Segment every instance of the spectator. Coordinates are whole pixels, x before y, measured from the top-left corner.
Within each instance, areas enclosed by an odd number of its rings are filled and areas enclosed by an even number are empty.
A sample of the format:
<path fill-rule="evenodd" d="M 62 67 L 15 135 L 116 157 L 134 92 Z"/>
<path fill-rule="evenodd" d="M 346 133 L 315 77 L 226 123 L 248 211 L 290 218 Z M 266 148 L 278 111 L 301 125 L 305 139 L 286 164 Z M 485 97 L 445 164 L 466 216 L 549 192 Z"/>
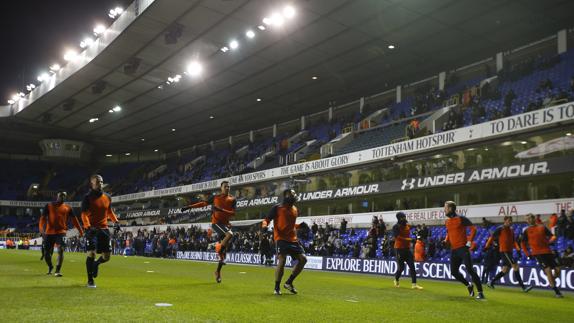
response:
<path fill-rule="evenodd" d="M 347 223 L 348 223 L 344 217 L 340 223 L 340 232 L 341 234 L 345 234 L 347 229 Z"/>
<path fill-rule="evenodd" d="M 550 90 L 553 88 L 553 84 L 550 79 L 546 78 L 545 80 L 541 80 L 537 89 L 536 92 L 539 93 L 542 91 L 546 90 Z"/>
<path fill-rule="evenodd" d="M 484 217 L 482 219 L 482 224 L 483 228 L 487 228 L 491 226 L 492 224 L 492 222 L 488 220 Z"/>
<path fill-rule="evenodd" d="M 311 228 L 312 232 L 314 236 L 317 234 L 318 230 L 318 224 L 317 226 L 316 222 L 313 222 L 313 224 Z"/>
<path fill-rule="evenodd" d="M 557 224 L 558 220 L 558 217 L 556 213 L 553 213 L 549 218 L 548 227 L 551 231 L 554 235 L 555 233 L 555 228 Z"/>
<path fill-rule="evenodd" d="M 418 232 L 419 237 L 420 235 L 420 239 L 426 242 L 429 236 L 429 230 L 427 226 L 423 223 L 420 230 Z"/>
<path fill-rule="evenodd" d="M 485 284 L 494 278 L 500 258 L 499 249 L 498 243 L 496 241 L 491 244 L 489 248 L 483 250 L 484 254 L 483 262 L 484 268 L 481 277 L 481 281 Z"/>
<path fill-rule="evenodd" d="M 558 216 L 557 224 L 555 232 L 556 236 L 561 237 L 565 236 L 569 221 L 568 221 L 565 210 L 563 209 L 562 208 L 559 218 Z"/>
<path fill-rule="evenodd" d="M 426 259 L 425 247 L 425 243 L 422 239 L 418 239 L 418 237 L 415 244 L 414 253 L 414 260 L 417 262 L 424 262 Z"/>
<path fill-rule="evenodd" d="M 561 261 L 564 266 L 566 267 L 573 268 L 574 264 L 574 251 L 572 247 L 573 246 L 568 246 L 566 250 L 563 253 L 561 257 Z"/>
<path fill-rule="evenodd" d="M 384 237 L 386 234 L 386 225 L 382 217 L 380 217 L 378 221 L 378 237 Z"/>
<path fill-rule="evenodd" d="M 543 222 L 541 218 L 541 216 L 542 215 L 538 214 L 536 216 L 536 224 L 539 225 L 543 224 Z"/>
<path fill-rule="evenodd" d="M 272 264 L 272 255 L 270 239 L 268 238 L 267 234 L 263 233 L 260 241 L 259 248 L 261 260 L 261 264 L 265 264 L 267 266 L 271 266 Z"/>
<path fill-rule="evenodd" d="M 513 100 L 516 98 L 516 95 L 512 89 L 510 89 L 507 93 L 504 98 L 504 106 L 510 108 L 512 105 Z"/>

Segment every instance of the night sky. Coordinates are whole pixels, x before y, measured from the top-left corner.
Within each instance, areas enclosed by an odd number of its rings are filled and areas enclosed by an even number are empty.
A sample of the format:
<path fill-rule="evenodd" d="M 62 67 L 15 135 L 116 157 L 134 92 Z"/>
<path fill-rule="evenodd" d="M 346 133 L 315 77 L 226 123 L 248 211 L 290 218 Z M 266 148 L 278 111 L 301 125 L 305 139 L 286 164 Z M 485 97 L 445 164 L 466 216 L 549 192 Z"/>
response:
<path fill-rule="evenodd" d="M 63 55 L 65 49 L 71 46 L 80 51 L 79 45 L 82 39 L 87 36 L 93 36 L 92 30 L 96 23 L 101 23 L 108 27 L 113 21 L 107 14 L 110 9 L 120 6 L 125 9 L 131 4 L 132 0 L 5 0 L 0 2 L 1 39 L 2 49 L 0 53 L 0 105 L 5 105 L 12 94 L 25 90 L 26 85 L 32 82 L 37 83 L 36 79 L 40 72 L 47 72 L 50 65 L 54 63 L 64 64 Z"/>

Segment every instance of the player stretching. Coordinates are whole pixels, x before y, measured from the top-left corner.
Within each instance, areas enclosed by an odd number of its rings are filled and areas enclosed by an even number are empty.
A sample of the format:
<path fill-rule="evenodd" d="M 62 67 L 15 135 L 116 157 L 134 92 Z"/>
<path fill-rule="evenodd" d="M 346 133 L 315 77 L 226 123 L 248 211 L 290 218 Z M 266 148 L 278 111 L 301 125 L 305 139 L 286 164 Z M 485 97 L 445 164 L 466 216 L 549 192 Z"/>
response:
<path fill-rule="evenodd" d="M 467 287 L 470 296 L 474 297 L 474 291 L 473 284 L 465 279 L 459 270 L 461 263 L 465 265 L 467 271 L 471 277 L 478 290 L 478 294 L 477 299 L 484 299 L 484 296 L 481 282 L 473 267 L 469 249 L 476 233 L 476 229 L 471 222 L 465 217 L 459 216 L 456 212 L 456 204 L 452 201 L 447 201 L 444 206 L 444 211 L 447 218 L 445 225 L 447 230 L 446 243 L 450 242 L 451 254 L 451 272 L 453 276 Z M 470 228 L 471 234 L 467 238 L 466 231 L 466 227 Z"/>
<path fill-rule="evenodd" d="M 398 212 L 396 216 L 398 223 L 393 226 L 393 235 L 395 238 L 394 246 L 396 255 L 397 267 L 394 283 L 395 287 L 399 288 L 399 279 L 405 267 L 405 262 L 408 264 L 412 282 L 412 289 L 423 289 L 421 286 L 417 285 L 416 271 L 411 250 L 411 243 L 413 239 L 410 236 L 410 227 L 407 222 L 406 215 L 402 212 Z"/>
<path fill-rule="evenodd" d="M 233 234 L 229 220 L 230 217 L 235 215 L 236 205 L 236 198 L 230 194 L 230 186 L 228 181 L 223 181 L 220 186 L 220 194 L 211 197 L 206 201 L 202 201 L 188 206 L 181 209 L 183 213 L 186 209 L 204 207 L 208 205 L 212 205 L 212 217 L 211 221 L 213 230 L 217 233 L 220 243 L 215 247 L 219 257 L 218 266 L 215 275 L 217 283 L 221 283 L 221 269 L 225 262 L 226 253 L 229 243 L 233 236 Z"/>
<path fill-rule="evenodd" d="M 512 222 L 512 216 L 505 216 L 503 225 L 499 226 L 490 236 L 484 248 L 487 250 L 493 241 L 498 241 L 500 256 L 502 259 L 503 265 L 502 270 L 486 285 L 490 288 L 494 289 L 494 285 L 496 281 L 505 276 L 512 266 L 514 277 L 518 282 L 523 291 L 528 293 L 534 286 L 525 286 L 519 271 L 519 267 L 517 262 L 513 257 L 512 251 L 513 247 L 520 253 L 520 249 L 515 239 L 513 229 L 511 228 Z"/>
<path fill-rule="evenodd" d="M 274 295 L 281 295 L 280 285 L 284 270 L 287 255 L 289 255 L 298 262 L 283 287 L 288 290 L 293 294 L 297 294 L 297 291 L 292 283 L 303 269 L 307 261 L 303 248 L 297 239 L 296 228 L 300 227 L 296 223 L 296 219 L 298 215 L 298 210 L 294 205 L 297 200 L 295 190 L 288 189 L 283 192 L 283 202 L 272 207 L 268 215 L 262 222 L 262 229 L 266 230 L 270 222 L 274 220 L 274 238 L 277 248 L 277 265 L 275 273 L 275 282 Z"/>
<path fill-rule="evenodd" d="M 39 231 L 44 237 L 42 246 L 44 247 L 43 253 L 45 261 L 48 266 L 48 275 L 51 275 L 53 267 L 52 260 L 52 254 L 54 249 L 54 245 L 58 243 L 58 257 L 56 266 L 56 270 L 54 274 L 57 277 L 62 277 L 61 270 L 63 262 L 65 245 L 64 240 L 67 230 L 68 221 L 71 217 L 73 224 L 78 230 L 81 238 L 83 232 L 79 220 L 74 214 L 72 208 L 65 203 L 67 192 L 62 191 L 57 193 L 57 201 L 49 203 L 44 207 L 39 223 Z"/>
<path fill-rule="evenodd" d="M 560 267 L 557 263 L 555 257 L 548 245 L 555 240 L 555 237 L 548 228 L 543 225 L 536 224 L 536 217 L 532 214 L 528 214 L 526 219 L 529 226 L 524 229 L 521 236 L 521 243 L 523 251 L 526 256 L 534 256 L 539 264 L 543 269 L 548 279 L 550 285 L 558 299 L 563 297 L 555 282 L 556 278 L 560 276 Z M 530 252 L 528 251 L 528 247 L 530 247 Z"/>
<path fill-rule="evenodd" d="M 99 265 L 110 260 L 110 233 L 108 227 L 108 219 L 117 224 L 118 220 L 111 208 L 111 197 L 107 194 L 103 192 L 103 178 L 99 175 L 92 175 L 90 178 L 90 191 L 85 196 L 82 202 L 82 220 L 86 236 L 86 247 L 87 251 L 86 266 L 88 280 L 87 287 L 92 288 L 96 288 L 94 280 L 98 275 Z M 96 254 L 102 254 L 96 261 L 95 259 Z"/>

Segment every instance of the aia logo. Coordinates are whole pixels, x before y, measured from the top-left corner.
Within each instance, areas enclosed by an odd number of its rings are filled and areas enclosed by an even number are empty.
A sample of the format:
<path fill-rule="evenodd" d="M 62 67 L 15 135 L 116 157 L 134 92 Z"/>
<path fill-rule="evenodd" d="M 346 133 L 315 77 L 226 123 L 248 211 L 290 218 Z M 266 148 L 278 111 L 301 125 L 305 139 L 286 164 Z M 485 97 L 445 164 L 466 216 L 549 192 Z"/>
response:
<path fill-rule="evenodd" d="M 406 179 L 402 181 L 402 185 L 401 190 L 409 190 L 414 189 L 415 185 L 416 178 L 412 178 L 410 179 Z"/>

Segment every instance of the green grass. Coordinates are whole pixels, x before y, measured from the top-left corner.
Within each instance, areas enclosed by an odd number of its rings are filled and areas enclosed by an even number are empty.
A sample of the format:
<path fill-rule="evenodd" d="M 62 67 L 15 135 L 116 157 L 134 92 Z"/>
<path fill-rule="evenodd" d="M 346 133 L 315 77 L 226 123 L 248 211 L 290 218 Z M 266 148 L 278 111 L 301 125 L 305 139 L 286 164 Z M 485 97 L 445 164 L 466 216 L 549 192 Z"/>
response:
<path fill-rule="evenodd" d="M 95 321 L 121 321 L 276 322 L 427 322 L 431 321 L 474 322 L 571 322 L 574 316 L 574 296 L 567 292 L 564 299 L 555 299 L 551 290 L 534 290 L 527 294 L 520 293 L 519 289 L 498 287 L 495 291 L 486 290 L 487 301 L 478 301 L 468 297 L 465 288 L 458 283 L 421 280 L 422 291 L 411 291 L 409 278 L 402 280 L 404 287 L 398 289 L 394 288 L 390 277 L 382 276 L 304 271 L 295 283 L 300 293 L 296 295 L 285 294 L 279 297 L 272 295 L 274 270 L 270 268 L 226 264 L 223 270 L 223 283 L 216 284 L 212 275 L 216 264 L 197 262 L 149 258 L 113 256 L 110 262 L 101 266 L 96 289 L 86 289 L 85 284 L 85 254 L 67 253 L 62 271 L 65 277 L 59 278 L 45 275 L 47 265 L 39 260 L 39 252 L 28 251 L 0 250 L 0 322 Z M 154 303 L 172 303 L 173 307 L 157 308 Z M 286 270 L 285 279 L 291 271 Z"/>

